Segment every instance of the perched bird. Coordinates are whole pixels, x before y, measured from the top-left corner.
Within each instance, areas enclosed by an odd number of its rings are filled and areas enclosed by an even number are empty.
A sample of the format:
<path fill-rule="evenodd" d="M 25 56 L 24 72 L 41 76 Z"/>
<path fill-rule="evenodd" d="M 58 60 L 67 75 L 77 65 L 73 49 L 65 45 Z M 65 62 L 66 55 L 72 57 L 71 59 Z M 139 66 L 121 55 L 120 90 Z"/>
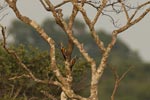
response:
<path fill-rule="evenodd" d="M 74 65 L 76 62 L 77 57 L 76 56 L 74 57 L 70 60 L 70 69 L 72 70 Z"/>
<path fill-rule="evenodd" d="M 60 46 L 61 52 L 65 60 L 67 59 L 67 55 L 65 54 L 67 54 L 67 50 L 66 49 L 61 42 Z"/>

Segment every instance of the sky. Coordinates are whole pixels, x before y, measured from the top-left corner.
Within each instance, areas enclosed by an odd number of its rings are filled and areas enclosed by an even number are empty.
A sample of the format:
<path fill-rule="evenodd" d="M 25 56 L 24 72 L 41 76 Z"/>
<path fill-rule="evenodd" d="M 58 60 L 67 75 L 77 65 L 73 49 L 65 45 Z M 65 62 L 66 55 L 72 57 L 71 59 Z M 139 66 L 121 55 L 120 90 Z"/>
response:
<path fill-rule="evenodd" d="M 124 32 L 120 34 L 119 35 L 118 37 L 122 39 L 131 49 L 139 53 L 139 54 L 145 62 L 150 62 L 150 44 L 149 46 L 150 40 L 150 12 L 142 21 L 135 25 L 130 28 Z M 18 0 L 18 1 L 17 5 L 20 11 L 23 15 L 28 16 L 32 19 L 38 22 L 39 24 L 46 18 L 52 17 L 51 13 L 46 11 L 45 10 L 38 0 Z M 110 19 L 105 17 L 102 17 L 96 24 L 96 28 L 97 30 L 101 29 L 105 29 L 106 31 L 111 33 L 111 31 L 115 29 L 114 28 Z M 12 10 L 8 8 L 2 12 L 0 12 L 1 15 L 8 14 L 0 21 L 0 25 L 1 24 L 9 28 L 12 20 L 16 19 L 16 17 Z M 69 4 L 65 4 L 67 5 L 63 6 L 63 12 L 65 17 L 69 15 L 71 13 L 71 9 L 69 9 L 73 7 Z M 88 6 L 85 6 L 85 9 L 87 9 L 87 14 L 88 14 L 90 18 L 93 18 L 95 16 L 96 12 L 96 10 Z M 124 17 L 120 16 L 119 17 L 117 16 L 119 22 L 118 23 L 120 24 L 124 23 Z M 51 0 L 54 4 L 57 3 L 63 0 Z M 78 14 L 78 18 L 82 19 L 82 18 L 81 14 Z M 143 1 L 145 0 L 141 0 Z"/>

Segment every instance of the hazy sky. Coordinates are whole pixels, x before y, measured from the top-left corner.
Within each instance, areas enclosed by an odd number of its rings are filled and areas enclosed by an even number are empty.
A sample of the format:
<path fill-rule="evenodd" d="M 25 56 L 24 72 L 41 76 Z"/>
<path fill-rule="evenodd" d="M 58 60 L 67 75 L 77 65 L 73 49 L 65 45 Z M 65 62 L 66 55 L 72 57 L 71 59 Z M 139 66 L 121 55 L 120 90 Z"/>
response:
<path fill-rule="evenodd" d="M 135 25 L 131 28 L 124 32 L 120 34 L 119 33 L 119 38 L 121 38 L 131 49 L 136 51 L 139 52 L 140 55 L 145 61 L 150 62 L 150 26 L 150 14 L 148 14 L 142 21 Z M 18 4 L 17 4 L 20 11 L 23 15 L 27 15 L 28 16 L 32 19 L 33 19 L 39 23 L 41 23 L 44 19 L 49 17 L 50 15 L 51 17 L 51 13 L 47 12 L 40 4 L 39 0 L 18 0 Z M 111 32 L 114 28 L 112 24 L 108 18 L 105 17 L 97 23 L 96 29 L 100 29 L 104 28 L 106 31 Z M 12 20 L 16 18 L 14 13 L 10 9 L 6 9 L 4 13 L 8 13 L 8 14 L 0 23 L 8 27 L 10 26 Z M 71 11 L 71 5 L 68 4 L 63 7 L 63 13 L 65 13 L 65 16 L 69 15 L 69 14 Z M 92 18 L 93 18 L 95 14 L 96 10 L 94 9 L 89 8 L 91 7 L 85 7 L 88 8 L 88 13 L 91 19 Z M 122 16 L 119 20 L 119 24 L 122 24 L 125 19 Z M 54 3 L 56 3 L 62 0 L 50 0 Z M 82 18 L 80 14 L 77 17 L 81 19 Z M 146 0 L 141 0 L 144 1 Z M 1 14 L 3 14 L 2 12 Z"/>

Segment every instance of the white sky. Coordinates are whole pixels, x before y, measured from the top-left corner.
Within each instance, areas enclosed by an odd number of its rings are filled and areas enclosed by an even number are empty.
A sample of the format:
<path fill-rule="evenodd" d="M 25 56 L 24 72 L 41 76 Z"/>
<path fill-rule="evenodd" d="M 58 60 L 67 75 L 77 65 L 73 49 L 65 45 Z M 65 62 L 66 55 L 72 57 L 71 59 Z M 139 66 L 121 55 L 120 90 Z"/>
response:
<path fill-rule="evenodd" d="M 120 34 L 119 37 L 120 38 L 126 43 L 127 43 L 129 47 L 133 50 L 137 51 L 144 60 L 145 61 L 150 62 L 150 14 L 148 14 L 143 20 L 126 31 Z M 33 19 L 39 23 L 41 23 L 44 19 L 49 17 L 50 15 L 51 17 L 51 13 L 47 12 L 40 4 L 39 0 L 18 0 L 18 7 L 20 11 L 23 15 L 27 15 L 28 16 L 32 19 Z M 108 19 L 104 18 L 98 22 L 96 28 L 98 29 L 102 29 L 103 27 L 106 31 L 111 32 L 114 28 L 113 26 Z M 5 26 L 8 27 L 10 26 L 11 22 L 14 18 L 16 18 L 14 13 L 9 9 L 8 8 L 5 12 L 5 13 L 8 12 L 8 14 L 0 23 Z M 71 12 L 71 7 L 68 3 L 64 8 L 63 6 L 63 13 L 65 13 L 65 16 L 69 15 L 69 12 Z M 85 7 L 88 9 L 88 13 L 91 19 L 92 18 L 93 18 L 95 14 L 95 10 L 90 8 L 91 7 Z M 56 3 L 61 0 L 50 0 L 52 1 L 55 3 Z M 78 18 L 82 19 L 81 18 L 81 15 L 79 13 Z M 121 19 L 120 22 L 121 23 L 124 19 Z"/>

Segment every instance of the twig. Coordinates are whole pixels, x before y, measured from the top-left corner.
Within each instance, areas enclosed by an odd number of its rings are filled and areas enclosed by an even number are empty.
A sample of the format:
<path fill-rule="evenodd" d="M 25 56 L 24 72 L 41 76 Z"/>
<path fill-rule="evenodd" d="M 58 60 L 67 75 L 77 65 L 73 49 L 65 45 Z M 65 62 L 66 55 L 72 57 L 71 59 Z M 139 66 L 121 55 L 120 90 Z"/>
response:
<path fill-rule="evenodd" d="M 10 80 L 14 80 L 19 79 L 24 77 L 29 78 L 31 78 L 30 75 L 22 74 L 24 75 L 15 76 L 8 79 Z"/>
<path fill-rule="evenodd" d="M 114 27 L 119 28 L 119 25 L 117 25 L 117 21 L 115 22 L 114 18 L 110 15 L 108 14 L 104 14 L 106 13 L 102 12 L 102 15 L 109 17 L 114 26 Z"/>
<path fill-rule="evenodd" d="M 146 2 L 140 5 L 136 8 L 136 10 L 132 15 L 128 21 L 128 23 L 131 22 L 131 21 L 135 16 L 139 10 L 140 9 L 145 6 L 149 4 L 150 4 L 150 1 L 149 1 L 147 2 Z"/>

